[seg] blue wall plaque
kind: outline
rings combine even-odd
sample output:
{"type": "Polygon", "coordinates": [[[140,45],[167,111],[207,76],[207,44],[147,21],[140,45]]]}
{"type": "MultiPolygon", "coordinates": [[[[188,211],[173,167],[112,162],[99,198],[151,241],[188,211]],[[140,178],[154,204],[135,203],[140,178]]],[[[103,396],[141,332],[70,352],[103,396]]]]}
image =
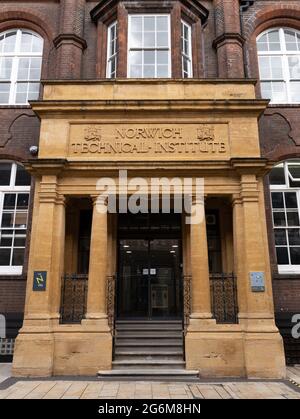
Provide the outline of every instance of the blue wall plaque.
{"type": "Polygon", "coordinates": [[[250,278],[251,288],[252,292],[264,292],[265,290],[265,276],[264,272],[250,272],[250,278]]]}

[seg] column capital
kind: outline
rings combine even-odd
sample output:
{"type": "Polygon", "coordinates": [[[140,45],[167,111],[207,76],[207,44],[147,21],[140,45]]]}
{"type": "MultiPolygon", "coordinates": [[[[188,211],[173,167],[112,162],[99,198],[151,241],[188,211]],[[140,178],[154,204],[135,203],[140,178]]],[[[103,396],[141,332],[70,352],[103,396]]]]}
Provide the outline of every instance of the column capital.
{"type": "Polygon", "coordinates": [[[205,195],[200,196],[192,195],[191,198],[192,205],[204,205],[207,198],[207,195],[203,194],[205,195]]]}
{"type": "Polygon", "coordinates": [[[89,196],[91,197],[93,204],[93,206],[99,205],[103,205],[107,206],[108,204],[108,196],[106,195],[93,195],[95,194],[89,196]]]}

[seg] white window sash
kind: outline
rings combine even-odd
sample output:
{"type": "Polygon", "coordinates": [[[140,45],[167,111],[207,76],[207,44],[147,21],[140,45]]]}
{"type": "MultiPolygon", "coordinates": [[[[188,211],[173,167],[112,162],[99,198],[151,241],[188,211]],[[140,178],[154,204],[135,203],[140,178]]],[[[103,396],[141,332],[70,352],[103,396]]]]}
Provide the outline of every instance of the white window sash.
{"type": "MultiPolygon", "coordinates": [[[[116,59],[116,66],[117,64],[117,54],[118,56],[117,49],[117,41],[118,37],[117,32],[117,21],[115,21],[108,27],[107,32],[108,33],[107,40],[107,67],[106,72],[107,78],[111,78],[112,73],[111,71],[111,67],[112,61],[115,57],[116,59]],[[111,55],[110,47],[112,39],[111,38],[111,30],[114,26],[115,27],[116,33],[116,49],[115,53],[111,55]]],[[[116,67],[115,73],[117,72],[117,68],[116,67]]]]}
{"type": "MultiPolygon", "coordinates": [[[[141,51],[141,52],[149,50],[158,51],[168,51],[168,74],[167,78],[171,78],[172,71],[171,64],[171,35],[170,14],[140,14],[136,15],[128,15],[128,36],[127,59],[127,74],[130,79],[130,61],[129,59],[131,51],[141,51]],[[167,17],[168,21],[168,47],[148,47],[150,48],[141,47],[139,48],[131,47],[132,43],[131,32],[132,34],[131,27],[132,18],[137,16],[142,18],[147,17],[167,17]]],[[[155,58],[155,78],[157,78],[157,63],[155,58]]],[[[144,60],[142,63],[142,70],[144,73],[144,60]]],[[[142,32],[142,37],[144,37],[144,32],[142,32]]],[[[144,42],[141,44],[144,45],[144,42]]],[[[156,53],[155,56],[156,58],[156,53]]]]}
{"type": "MultiPolygon", "coordinates": [[[[183,47],[181,52],[182,56],[182,75],[184,75],[183,66],[183,62],[185,57],[188,61],[188,78],[194,77],[193,76],[193,71],[192,52],[192,30],[191,25],[190,25],[183,20],[182,19],[181,24],[182,26],[187,27],[188,31],[188,46],[189,52],[188,50],[188,55],[185,54],[183,49],[183,47]]],[[[181,36],[184,40],[183,34],[181,34],[181,36]]]]}
{"type": "MultiPolygon", "coordinates": [[[[16,104],[16,98],[17,86],[18,82],[31,83],[40,83],[40,79],[38,80],[18,80],[19,58],[42,58],[43,52],[43,47],[41,52],[21,52],[21,45],[22,29],[12,29],[3,33],[7,33],[16,31],[15,51],[11,52],[3,52],[0,56],[4,58],[12,58],[12,64],[11,75],[10,80],[2,82],[1,83],[6,83],[10,85],[9,99],[7,103],[0,103],[0,105],[6,105],[8,106],[13,105],[17,105],[21,106],[28,105],[28,102],[20,103],[16,104]]],[[[39,35],[27,29],[26,32],[30,33],[34,36],[39,36],[39,35]]]]}
{"type": "Polygon", "coordinates": [[[283,79],[276,79],[260,78],[260,82],[282,82],[285,84],[285,88],[287,101],[278,102],[271,99],[270,103],[273,104],[279,103],[282,104],[287,103],[287,104],[291,103],[296,104],[300,103],[300,96],[298,101],[292,101],[292,83],[299,81],[300,83],[300,78],[292,79],[290,76],[288,60],[289,57],[300,56],[300,51],[290,51],[286,49],[286,44],[284,30],[290,30],[297,34],[298,32],[292,28],[282,27],[284,28],[273,28],[270,30],[264,32],[257,38],[258,42],[260,38],[267,33],[275,29],[279,29],[280,51],[258,51],[258,57],[267,56],[282,56],[282,61],[283,79]]]}

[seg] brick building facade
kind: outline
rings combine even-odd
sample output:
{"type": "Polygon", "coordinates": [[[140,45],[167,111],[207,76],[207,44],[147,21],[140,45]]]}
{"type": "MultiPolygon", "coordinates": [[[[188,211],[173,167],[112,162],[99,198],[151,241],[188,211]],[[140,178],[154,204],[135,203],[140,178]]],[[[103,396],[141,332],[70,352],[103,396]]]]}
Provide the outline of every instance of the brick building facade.
{"type": "MultiPolygon", "coordinates": [[[[105,1],[79,0],[52,0],[8,1],[2,0],[0,6],[0,36],[14,30],[21,30],[36,34],[43,39],[41,77],[42,81],[51,81],[50,86],[46,82],[47,95],[51,98],[51,82],[58,98],[60,93],[58,86],[74,82],[103,81],[107,75],[107,56],[108,28],[116,19],[118,23],[118,55],[116,75],[119,79],[129,78],[127,57],[128,45],[128,14],[170,14],[171,59],[170,78],[176,80],[182,79],[182,53],[180,44],[182,15],[192,29],[190,41],[191,45],[192,78],[205,81],[234,82],[237,87],[244,80],[260,80],[257,41],[260,35],[273,29],[292,29],[298,42],[298,67],[300,58],[300,2],[296,0],[259,0],[251,1],[225,0],[143,1],[139,2],[110,0],[105,1]]],[[[271,101],[259,119],[259,129],[261,156],[269,167],[283,161],[300,159],[300,90],[298,84],[296,90],[299,96],[290,103],[271,101]]],[[[300,313],[300,271],[278,272],[272,216],[269,181],[267,175],[264,179],[266,215],[276,321],[284,337],[287,362],[299,362],[300,356],[299,342],[290,339],[291,318],[293,314],[300,313]]],[[[41,111],[37,107],[34,112],[28,104],[16,104],[10,95],[10,103],[0,103],[0,160],[34,165],[34,161],[41,157],[30,152],[30,147],[39,145],[41,111]]],[[[0,271],[0,313],[5,313],[7,320],[7,337],[15,337],[22,322],[24,310],[31,227],[36,221],[32,214],[35,181],[32,177],[25,254],[22,274],[0,271]]],[[[240,99],[242,95],[236,87],[230,99],[240,99]]],[[[257,100],[262,98],[259,81],[255,87],[257,100]]],[[[43,100],[43,82],[38,97],[33,99],[43,100]]],[[[72,94],[67,100],[72,101],[72,94]]],[[[34,168],[31,173],[37,173],[34,168]]]]}

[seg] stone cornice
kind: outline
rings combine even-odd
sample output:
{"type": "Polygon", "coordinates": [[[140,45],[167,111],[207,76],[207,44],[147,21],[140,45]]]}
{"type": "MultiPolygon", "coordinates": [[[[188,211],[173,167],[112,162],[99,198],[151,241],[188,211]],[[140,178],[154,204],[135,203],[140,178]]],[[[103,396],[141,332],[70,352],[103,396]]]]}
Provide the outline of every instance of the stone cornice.
{"type": "Polygon", "coordinates": [[[47,100],[30,102],[33,110],[38,116],[42,116],[48,114],[75,113],[91,112],[134,111],[139,113],[153,111],[165,112],[176,111],[187,111],[191,112],[200,111],[247,112],[251,115],[259,115],[264,112],[268,104],[267,100],[244,99],[208,100],[204,99],[197,100],[104,100],[82,101],[47,100]]]}
{"type": "Polygon", "coordinates": [[[87,44],[85,40],[75,34],[69,33],[65,33],[63,34],[59,34],[53,41],[54,46],[57,48],[58,48],[63,44],[70,43],[74,44],[83,50],[87,48],[87,44]]]}

